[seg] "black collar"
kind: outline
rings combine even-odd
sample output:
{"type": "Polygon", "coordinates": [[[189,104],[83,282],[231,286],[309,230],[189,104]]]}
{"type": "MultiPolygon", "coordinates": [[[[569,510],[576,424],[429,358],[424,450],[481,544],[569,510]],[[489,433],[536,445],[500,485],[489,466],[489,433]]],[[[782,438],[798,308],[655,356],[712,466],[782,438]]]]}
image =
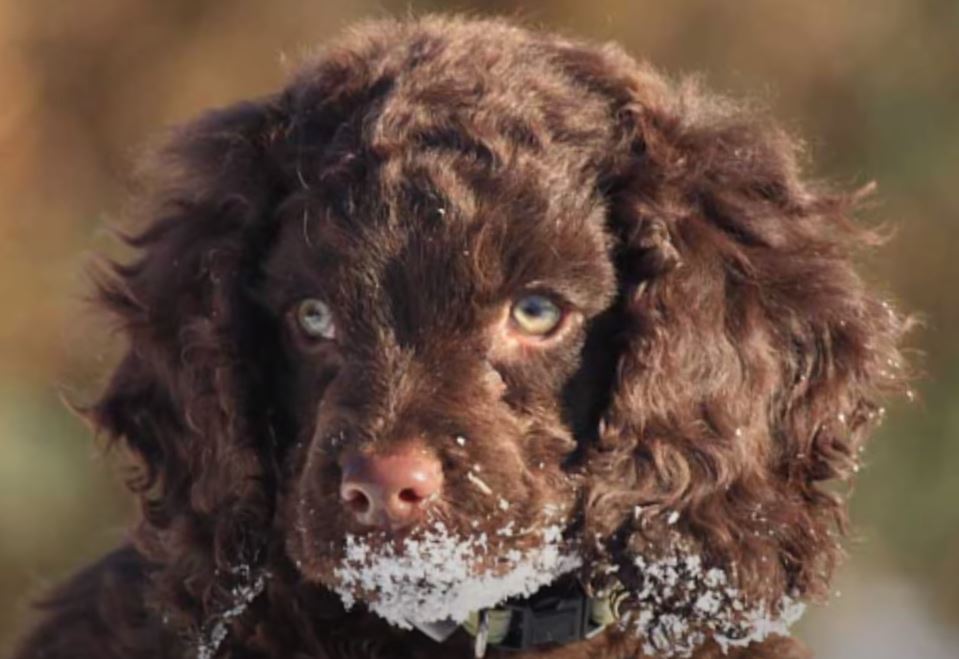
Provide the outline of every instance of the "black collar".
{"type": "MultiPolygon", "coordinates": [[[[473,612],[462,626],[474,639],[474,656],[479,658],[483,657],[488,646],[511,651],[520,651],[548,644],[562,645],[592,638],[616,619],[616,597],[589,597],[575,578],[566,578],[544,588],[527,598],[508,600],[498,606],[473,612]]],[[[458,626],[452,623],[420,626],[420,630],[439,642],[445,640],[458,626]]]]}

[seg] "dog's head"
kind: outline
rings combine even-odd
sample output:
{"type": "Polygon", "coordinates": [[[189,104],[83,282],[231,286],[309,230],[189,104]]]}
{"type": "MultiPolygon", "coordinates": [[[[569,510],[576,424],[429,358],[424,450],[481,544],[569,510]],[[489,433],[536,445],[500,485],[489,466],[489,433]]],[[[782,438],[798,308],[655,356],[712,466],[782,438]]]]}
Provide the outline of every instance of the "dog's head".
{"type": "Polygon", "coordinates": [[[842,496],[824,483],[853,473],[861,440],[881,414],[880,400],[903,376],[896,345],[906,323],[864,287],[849,264],[850,251],[869,237],[845,219],[854,198],[816,190],[798,177],[795,143],[763,121],[686,86],[674,87],[612,47],[594,48],[491,21],[429,20],[369,25],[320,54],[278,95],[215,112],[180,130],[160,154],[143,209],[150,227],[131,241],[144,255],[102,282],[103,297],[122,319],[132,345],[94,413],[101,426],[127,442],[147,467],[137,486],[147,506],[137,541],[159,565],[159,588],[199,621],[223,604],[215,579],[285,562],[293,578],[335,589],[348,603],[359,598],[395,624],[466,615],[575,571],[590,589],[618,588],[638,611],[639,630],[648,637],[682,611],[702,629],[715,631],[722,606],[779,607],[784,594],[800,599],[821,594],[838,551],[835,535],[843,520],[842,496]]]}

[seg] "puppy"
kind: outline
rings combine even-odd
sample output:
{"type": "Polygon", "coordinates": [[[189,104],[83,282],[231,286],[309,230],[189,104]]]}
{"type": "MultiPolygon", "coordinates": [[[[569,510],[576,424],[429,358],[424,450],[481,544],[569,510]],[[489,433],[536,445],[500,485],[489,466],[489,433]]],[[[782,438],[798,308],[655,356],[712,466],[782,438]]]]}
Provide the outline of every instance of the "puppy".
{"type": "Polygon", "coordinates": [[[362,25],[328,47],[272,96],[209,113],[181,129],[153,156],[136,214],[143,229],[129,239],[140,257],[97,276],[102,303],[119,319],[130,347],[89,415],[97,427],[131,452],[140,468],[130,485],[143,510],[128,543],[63,586],[46,603],[47,617],[25,641],[17,657],[231,658],[488,657],[805,657],[787,630],[806,602],[825,594],[845,520],[843,497],[827,484],[852,476],[862,443],[907,375],[897,346],[909,322],[867,288],[851,267],[851,254],[875,238],[848,219],[859,195],[833,192],[802,180],[795,142],[767,120],[687,84],[669,82],[613,45],[594,46],[492,20],[427,17],[362,25]]]}

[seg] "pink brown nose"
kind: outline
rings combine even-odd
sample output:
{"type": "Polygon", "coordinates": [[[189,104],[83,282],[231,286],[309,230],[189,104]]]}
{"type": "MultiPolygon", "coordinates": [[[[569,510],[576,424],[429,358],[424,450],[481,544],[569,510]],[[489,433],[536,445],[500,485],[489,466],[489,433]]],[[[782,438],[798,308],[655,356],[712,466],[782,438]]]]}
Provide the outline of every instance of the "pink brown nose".
{"type": "Polygon", "coordinates": [[[341,461],[342,475],[340,494],[344,506],[364,525],[395,529],[409,526],[418,519],[429,502],[439,494],[443,481],[442,467],[438,459],[428,450],[417,444],[411,444],[385,455],[379,455],[353,452],[345,455],[341,461]]]}

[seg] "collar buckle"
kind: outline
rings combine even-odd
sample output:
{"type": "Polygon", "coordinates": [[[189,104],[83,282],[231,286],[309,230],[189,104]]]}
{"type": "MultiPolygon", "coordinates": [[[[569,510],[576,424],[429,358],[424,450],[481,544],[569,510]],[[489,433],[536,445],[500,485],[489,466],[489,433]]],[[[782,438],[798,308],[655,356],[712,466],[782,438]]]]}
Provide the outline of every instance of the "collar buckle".
{"type": "Polygon", "coordinates": [[[589,632],[589,610],[586,599],[581,596],[554,596],[520,604],[506,604],[501,607],[512,612],[509,629],[505,637],[496,646],[500,648],[518,651],[549,643],[562,644],[580,640],[586,637],[589,632]]]}
{"type": "Polygon", "coordinates": [[[593,638],[620,618],[619,607],[625,593],[621,588],[597,597],[589,597],[578,583],[567,580],[546,587],[527,599],[507,601],[493,608],[482,609],[471,614],[462,626],[474,639],[474,657],[482,658],[488,645],[509,651],[521,651],[547,644],[561,645],[593,638]]]}

